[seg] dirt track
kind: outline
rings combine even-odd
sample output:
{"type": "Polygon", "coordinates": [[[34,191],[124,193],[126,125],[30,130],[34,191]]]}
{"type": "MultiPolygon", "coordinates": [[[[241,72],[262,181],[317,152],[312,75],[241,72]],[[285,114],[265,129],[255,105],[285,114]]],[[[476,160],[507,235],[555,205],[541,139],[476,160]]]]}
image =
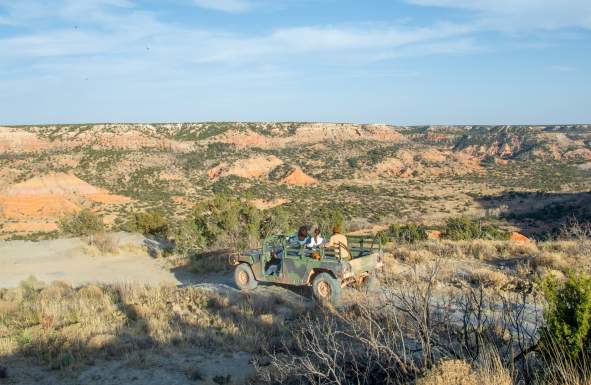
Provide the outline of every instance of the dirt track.
{"type": "Polygon", "coordinates": [[[35,242],[25,241],[6,241],[0,242],[0,287],[15,287],[23,280],[32,275],[40,281],[49,282],[57,280],[64,281],[76,286],[90,282],[110,283],[133,282],[145,284],[158,284],[162,283],[177,284],[182,284],[169,269],[164,268],[164,262],[149,255],[147,251],[148,247],[155,247],[148,239],[136,234],[117,233],[113,235],[121,250],[115,255],[100,255],[96,249],[89,248],[81,239],[61,239],[35,242]]]}

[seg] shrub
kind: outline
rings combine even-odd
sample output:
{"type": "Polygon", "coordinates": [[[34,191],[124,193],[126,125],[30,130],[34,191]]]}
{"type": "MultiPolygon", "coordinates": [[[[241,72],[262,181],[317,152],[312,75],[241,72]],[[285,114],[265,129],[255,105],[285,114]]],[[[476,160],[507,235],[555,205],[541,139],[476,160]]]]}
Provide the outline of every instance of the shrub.
{"type": "Polygon", "coordinates": [[[341,210],[336,208],[324,207],[316,212],[311,213],[313,223],[319,228],[322,233],[327,234],[331,234],[334,227],[338,227],[344,234],[347,230],[346,221],[345,216],[341,210]]]}
{"type": "Polygon", "coordinates": [[[149,211],[147,212],[140,212],[134,214],[129,227],[131,230],[140,232],[145,235],[150,235],[162,237],[168,237],[169,225],[163,213],[156,211],[149,211]]]}
{"type": "Polygon", "coordinates": [[[286,209],[280,206],[278,206],[264,211],[262,219],[260,223],[260,233],[262,239],[270,235],[279,234],[288,232],[290,228],[289,221],[289,214],[286,209]]]}
{"type": "Polygon", "coordinates": [[[195,222],[191,217],[181,222],[175,229],[173,234],[176,251],[179,254],[185,256],[190,256],[203,248],[206,242],[204,237],[197,226],[195,222]]]}
{"type": "Polygon", "coordinates": [[[77,214],[68,215],[59,222],[59,228],[63,233],[75,236],[93,236],[104,231],[104,224],[101,216],[100,216],[88,209],[84,209],[77,214]]]}
{"type": "Polygon", "coordinates": [[[500,229],[498,226],[490,224],[485,224],[480,220],[476,220],[465,217],[449,218],[441,237],[453,240],[468,240],[479,239],[502,240],[507,240],[510,234],[500,229]]]}
{"type": "Polygon", "coordinates": [[[115,254],[119,252],[119,245],[118,240],[114,238],[111,234],[99,233],[94,238],[94,244],[99,251],[105,253],[115,254]]]}
{"type": "Polygon", "coordinates": [[[187,232],[192,227],[198,234],[195,239],[203,239],[203,247],[214,247],[231,248],[234,250],[240,250],[253,245],[259,241],[261,220],[261,212],[255,207],[249,204],[241,202],[240,200],[220,195],[196,205],[189,220],[193,222],[193,225],[185,224],[187,232]]]}
{"type": "Polygon", "coordinates": [[[540,343],[542,352],[551,358],[556,358],[556,347],[561,347],[562,353],[574,361],[588,360],[591,349],[591,276],[585,273],[570,273],[564,283],[559,283],[553,276],[548,276],[542,284],[547,303],[547,307],[544,316],[547,326],[542,330],[540,343]]]}
{"type": "Polygon", "coordinates": [[[384,241],[392,241],[408,243],[413,243],[421,240],[425,240],[428,238],[427,233],[425,228],[420,225],[414,224],[406,224],[402,225],[396,224],[391,224],[385,234],[384,241]]]}

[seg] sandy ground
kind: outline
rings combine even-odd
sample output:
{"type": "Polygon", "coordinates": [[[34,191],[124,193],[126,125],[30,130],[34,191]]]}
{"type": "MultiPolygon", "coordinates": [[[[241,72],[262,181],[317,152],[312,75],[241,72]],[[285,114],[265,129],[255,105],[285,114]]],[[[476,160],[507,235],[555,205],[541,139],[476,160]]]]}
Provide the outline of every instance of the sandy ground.
{"type": "Polygon", "coordinates": [[[57,280],[64,281],[76,286],[91,282],[109,283],[132,282],[147,284],[158,284],[162,283],[177,284],[182,284],[170,270],[165,268],[163,260],[151,257],[147,250],[159,247],[154,242],[138,234],[117,233],[112,235],[120,247],[121,251],[115,255],[101,255],[95,250],[89,249],[85,242],[79,239],[60,239],[35,242],[27,241],[0,241],[0,287],[8,288],[17,286],[21,281],[32,275],[39,280],[48,283],[57,280]]]}

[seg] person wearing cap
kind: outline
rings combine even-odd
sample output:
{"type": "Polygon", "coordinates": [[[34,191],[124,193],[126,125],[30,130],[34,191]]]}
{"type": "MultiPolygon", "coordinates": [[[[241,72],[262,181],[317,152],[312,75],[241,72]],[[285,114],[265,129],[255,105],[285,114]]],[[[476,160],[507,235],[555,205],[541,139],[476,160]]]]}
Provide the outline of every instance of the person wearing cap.
{"type": "Polygon", "coordinates": [[[350,259],[351,257],[348,248],[348,242],[346,236],[342,234],[339,226],[335,225],[333,228],[333,234],[325,245],[325,247],[332,247],[338,250],[341,257],[345,259],[350,259]]]}

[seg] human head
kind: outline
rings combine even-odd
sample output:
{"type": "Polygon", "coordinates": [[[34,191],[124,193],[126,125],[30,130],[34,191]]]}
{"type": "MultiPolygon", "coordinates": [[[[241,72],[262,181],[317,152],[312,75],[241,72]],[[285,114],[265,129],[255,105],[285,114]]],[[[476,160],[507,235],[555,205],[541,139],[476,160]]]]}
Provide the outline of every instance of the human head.
{"type": "Polygon", "coordinates": [[[339,226],[338,225],[334,225],[336,226],[333,226],[333,234],[337,234],[341,233],[341,230],[339,226]]]}
{"type": "Polygon", "coordinates": [[[316,228],[314,231],[314,236],[320,236],[320,232],[321,233],[319,228],[316,228]]]}
{"type": "Polygon", "coordinates": [[[307,237],[308,233],[307,227],[305,226],[301,226],[298,231],[298,238],[302,239],[307,237]]]}

